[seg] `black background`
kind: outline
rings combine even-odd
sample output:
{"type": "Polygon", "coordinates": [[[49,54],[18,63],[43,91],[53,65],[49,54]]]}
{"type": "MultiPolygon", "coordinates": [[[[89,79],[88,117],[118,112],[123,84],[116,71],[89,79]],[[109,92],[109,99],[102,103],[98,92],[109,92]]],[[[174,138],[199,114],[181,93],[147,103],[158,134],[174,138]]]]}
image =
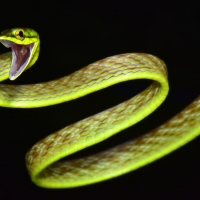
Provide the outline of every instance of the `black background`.
{"type": "MultiPolygon", "coordinates": [[[[138,124],[122,132],[110,139],[77,155],[79,156],[104,150],[148,131],[163,123],[185,107],[199,95],[199,89],[200,65],[199,61],[200,45],[200,31],[199,27],[200,17],[198,1],[182,1],[178,3],[174,1],[128,1],[124,0],[118,1],[78,1],[74,0],[61,3],[55,0],[53,4],[49,1],[39,2],[21,1],[1,3],[0,14],[1,19],[0,30],[16,27],[30,27],[34,29],[40,34],[41,42],[41,52],[38,60],[34,67],[10,84],[24,84],[48,81],[59,78],[100,59],[116,54],[132,52],[143,52],[153,54],[164,60],[168,66],[170,89],[169,95],[163,104],[152,114],[138,124]]],[[[199,148],[200,138],[196,139],[173,153],[147,166],[117,178],[88,186],[71,189],[54,190],[39,188],[32,183],[26,170],[24,157],[29,148],[39,140],[51,133],[65,126],[117,104],[131,97],[148,85],[150,81],[130,81],[87,96],[80,99],[49,107],[32,109],[20,109],[0,108],[1,129],[0,140],[0,199],[7,199],[144,199],[198,199],[200,194],[200,177],[199,173],[200,165],[199,148]]],[[[8,51],[1,44],[0,53],[8,51]]]]}

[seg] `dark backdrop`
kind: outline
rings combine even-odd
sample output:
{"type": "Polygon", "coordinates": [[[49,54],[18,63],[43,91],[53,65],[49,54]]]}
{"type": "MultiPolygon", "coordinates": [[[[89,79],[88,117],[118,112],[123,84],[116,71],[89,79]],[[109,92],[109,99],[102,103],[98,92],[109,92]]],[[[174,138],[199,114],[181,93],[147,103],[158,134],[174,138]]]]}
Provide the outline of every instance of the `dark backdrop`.
{"type": "MultiPolygon", "coordinates": [[[[164,103],[152,114],[138,124],[120,133],[107,141],[78,154],[80,156],[109,148],[150,130],[163,123],[180,111],[199,95],[199,89],[200,65],[199,61],[200,45],[200,32],[199,28],[200,16],[199,12],[200,6],[194,1],[182,1],[178,3],[174,1],[128,1],[124,0],[90,1],[78,1],[74,0],[63,3],[45,1],[40,3],[29,1],[21,1],[1,3],[0,13],[1,19],[0,30],[16,27],[30,27],[34,29],[40,34],[41,42],[41,52],[38,60],[34,67],[26,72],[11,84],[24,84],[48,81],[61,77],[81,68],[88,64],[108,56],[122,53],[135,52],[143,52],[153,54],[164,60],[168,67],[169,74],[170,92],[164,103]]],[[[173,153],[147,166],[117,178],[99,183],[79,188],[59,190],[50,190],[37,187],[31,182],[25,166],[25,155],[29,148],[39,140],[51,133],[65,126],[117,104],[131,97],[146,87],[150,81],[132,81],[117,85],[74,101],[44,108],[30,109],[18,109],[0,108],[1,129],[0,140],[1,153],[0,158],[0,199],[140,199],[198,199],[200,187],[200,177],[199,173],[200,165],[199,150],[200,138],[196,139],[173,153]]],[[[0,53],[7,52],[6,48],[0,45],[0,53]]]]}

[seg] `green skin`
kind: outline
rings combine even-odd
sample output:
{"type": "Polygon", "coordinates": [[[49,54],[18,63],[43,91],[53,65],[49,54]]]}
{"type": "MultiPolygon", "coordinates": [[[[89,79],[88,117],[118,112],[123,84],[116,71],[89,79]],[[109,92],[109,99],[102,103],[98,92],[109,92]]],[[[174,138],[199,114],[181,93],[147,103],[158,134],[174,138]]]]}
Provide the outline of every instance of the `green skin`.
{"type": "MultiPolygon", "coordinates": [[[[128,53],[109,57],[91,64],[76,72],[60,79],[49,82],[37,84],[16,86],[5,85],[0,85],[0,106],[6,107],[23,108],[30,108],[46,106],[56,104],[75,99],[88,94],[120,82],[137,79],[150,79],[155,82],[145,90],[134,97],[114,107],[76,123],[66,127],[50,135],[33,146],[26,155],[26,165],[33,182],[39,186],[49,188],[65,188],[81,186],[98,182],[118,176],[139,168],[160,158],[189,142],[200,134],[200,96],[184,110],[169,121],[145,135],[106,151],[98,154],[75,160],[64,162],[59,162],[60,159],[64,157],[102,141],[140,121],[155,110],[166,98],[169,89],[167,77],[167,70],[163,61],[156,57],[148,54],[136,53],[128,53]]],[[[17,28],[3,31],[0,36],[0,41],[7,47],[12,45],[12,54],[11,52],[0,55],[0,81],[10,78],[12,80],[16,79],[22,72],[29,68],[35,63],[39,56],[40,44],[39,36],[34,30],[27,28],[17,28]]]]}
{"type": "MultiPolygon", "coordinates": [[[[28,61],[21,71],[21,72],[12,77],[10,76],[10,72],[9,74],[9,78],[10,80],[14,80],[21,75],[21,73],[25,70],[29,68],[35,63],[38,58],[40,49],[40,41],[38,33],[32,29],[28,28],[23,28],[24,34],[24,38],[23,40],[17,39],[15,34],[17,30],[21,29],[19,28],[14,28],[16,29],[5,30],[1,33],[0,37],[0,41],[7,41],[12,42],[19,45],[28,45],[32,43],[34,44],[34,46],[29,57],[28,61]]],[[[4,45],[5,47],[5,44],[4,45]]]]}

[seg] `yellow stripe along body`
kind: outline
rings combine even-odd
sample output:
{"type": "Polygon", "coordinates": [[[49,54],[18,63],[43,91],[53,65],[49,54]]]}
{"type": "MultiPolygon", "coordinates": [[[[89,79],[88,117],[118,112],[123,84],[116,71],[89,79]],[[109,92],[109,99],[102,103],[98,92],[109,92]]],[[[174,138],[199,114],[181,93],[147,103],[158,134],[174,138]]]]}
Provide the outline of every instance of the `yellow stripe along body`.
{"type": "MultiPolygon", "coordinates": [[[[127,142],[110,150],[83,158],[65,162],[55,162],[64,157],[82,149],[95,144],[136,123],[154,111],[164,100],[168,92],[167,70],[163,61],[156,57],[148,54],[138,53],[127,53],[106,58],[89,65],[71,74],[60,79],[44,83],[28,85],[12,86],[14,85],[0,85],[0,105],[7,107],[15,107],[28,108],[46,106],[68,101],[88,94],[120,82],[137,79],[150,79],[155,81],[148,88],[134,97],[116,106],[71,125],[50,135],[33,146],[27,154],[26,157],[27,168],[33,181],[39,186],[51,188],[60,188],[73,187],[90,184],[118,176],[145,165],[167,154],[188,142],[200,134],[200,96],[181,113],[155,130],[132,141],[127,142]]],[[[8,77],[8,73],[11,61],[11,54],[7,53],[0,55],[0,80],[4,80],[8,77]]]]}

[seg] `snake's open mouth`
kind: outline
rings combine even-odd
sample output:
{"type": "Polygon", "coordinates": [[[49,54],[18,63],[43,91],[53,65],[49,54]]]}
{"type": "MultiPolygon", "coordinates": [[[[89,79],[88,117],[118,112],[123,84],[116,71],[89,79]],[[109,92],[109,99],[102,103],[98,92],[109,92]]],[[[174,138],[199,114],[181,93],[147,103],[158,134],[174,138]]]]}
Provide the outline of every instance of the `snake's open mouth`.
{"type": "Polygon", "coordinates": [[[28,45],[21,45],[14,43],[10,41],[4,40],[2,41],[1,39],[1,42],[4,46],[13,48],[12,49],[12,62],[10,70],[9,75],[10,80],[14,80],[16,78],[23,72],[27,65],[30,59],[30,57],[32,50],[34,46],[34,43],[32,43],[28,45]]]}

